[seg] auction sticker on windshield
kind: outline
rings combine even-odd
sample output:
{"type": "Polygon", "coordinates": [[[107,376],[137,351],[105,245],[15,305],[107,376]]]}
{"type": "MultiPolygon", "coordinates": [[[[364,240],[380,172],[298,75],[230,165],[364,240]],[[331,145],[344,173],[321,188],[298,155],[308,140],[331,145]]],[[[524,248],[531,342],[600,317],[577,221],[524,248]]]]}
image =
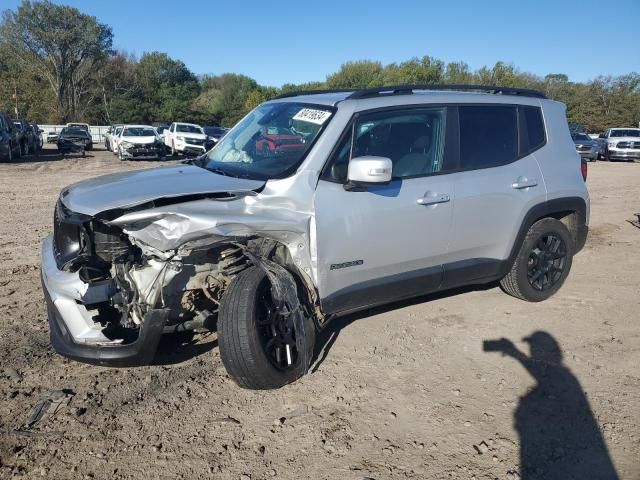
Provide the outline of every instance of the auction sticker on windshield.
{"type": "Polygon", "coordinates": [[[313,109],[309,108],[304,108],[297,113],[292,119],[316,124],[321,125],[325,123],[331,115],[331,111],[313,109]]]}

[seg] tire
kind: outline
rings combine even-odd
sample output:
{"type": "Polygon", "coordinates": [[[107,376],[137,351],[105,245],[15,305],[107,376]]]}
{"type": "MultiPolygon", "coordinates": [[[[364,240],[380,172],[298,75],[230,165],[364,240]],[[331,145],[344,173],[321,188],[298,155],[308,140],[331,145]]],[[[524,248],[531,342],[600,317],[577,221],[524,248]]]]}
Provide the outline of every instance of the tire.
{"type": "MultiPolygon", "coordinates": [[[[267,351],[265,330],[271,327],[258,324],[258,319],[270,316],[264,313],[271,296],[270,283],[264,271],[260,268],[254,266],[243,271],[234,278],[222,297],[218,318],[218,339],[221,358],[224,365],[231,378],[241,387],[251,389],[272,389],[279,388],[300,378],[305,372],[312,358],[315,341],[315,326],[312,318],[304,317],[304,346],[306,350],[307,365],[303,364],[302,356],[292,349],[290,354],[294,360],[291,366],[280,368],[276,365],[275,354],[270,356],[267,351]]],[[[281,318],[277,314],[270,317],[277,319],[281,318]]],[[[280,352],[282,360],[284,353],[281,347],[280,352]]]]}
{"type": "Polygon", "coordinates": [[[0,156],[0,161],[6,161],[7,163],[11,163],[13,160],[13,150],[10,143],[8,145],[8,152],[5,158],[0,156]]]}
{"type": "Polygon", "coordinates": [[[539,302],[547,299],[553,295],[560,289],[570,272],[574,250],[573,240],[567,227],[561,221],[551,218],[544,218],[533,224],[528,231],[510,271],[500,282],[501,288],[508,294],[520,299],[532,302],[539,302]],[[550,248],[549,252],[543,249],[550,248]],[[546,286],[544,280],[548,280],[546,286]]]}
{"type": "Polygon", "coordinates": [[[120,161],[124,161],[125,160],[122,154],[122,151],[120,147],[118,149],[118,154],[117,154],[120,161]]]}
{"type": "Polygon", "coordinates": [[[21,158],[22,156],[22,149],[21,145],[18,145],[17,151],[16,158],[21,158]]]}
{"type": "Polygon", "coordinates": [[[176,152],[174,144],[174,142],[172,141],[170,153],[171,153],[171,156],[175,156],[177,152],[176,152]]]}

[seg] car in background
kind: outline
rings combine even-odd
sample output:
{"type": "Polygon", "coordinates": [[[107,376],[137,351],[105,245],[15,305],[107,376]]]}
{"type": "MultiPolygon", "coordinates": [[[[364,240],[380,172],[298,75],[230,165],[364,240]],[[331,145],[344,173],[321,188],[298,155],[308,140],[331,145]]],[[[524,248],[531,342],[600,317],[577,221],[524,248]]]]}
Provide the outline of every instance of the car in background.
{"type": "Polygon", "coordinates": [[[600,135],[598,139],[601,144],[604,144],[604,157],[606,161],[619,160],[640,160],[640,128],[610,128],[600,135]]]}
{"type": "Polygon", "coordinates": [[[85,123],[79,123],[76,122],[72,123],[67,123],[66,125],[67,127],[78,128],[84,129],[87,133],[90,133],[90,128],[89,124],[85,123]]]}
{"type": "Polygon", "coordinates": [[[49,143],[57,143],[58,137],[59,137],[59,133],[55,131],[51,130],[53,131],[49,131],[46,136],[46,142],[49,143]]]}
{"type": "Polygon", "coordinates": [[[115,154],[113,155],[117,155],[117,147],[120,135],[121,135],[124,125],[118,125],[114,128],[113,132],[109,138],[109,148],[107,148],[115,154]]]}
{"type": "Polygon", "coordinates": [[[224,127],[214,126],[204,126],[203,129],[205,133],[208,137],[214,144],[218,142],[230,129],[224,127]]]}
{"type": "Polygon", "coordinates": [[[38,125],[35,123],[30,123],[34,133],[35,145],[35,147],[36,151],[40,151],[42,148],[44,143],[42,133],[43,135],[44,130],[40,129],[38,125]]]}
{"type": "Polygon", "coordinates": [[[28,155],[30,153],[35,151],[35,139],[34,132],[32,128],[29,123],[22,119],[13,119],[12,122],[19,132],[21,151],[22,155],[28,155]]]}
{"type": "Polygon", "coordinates": [[[600,150],[600,147],[598,142],[592,139],[585,133],[572,133],[571,135],[575,145],[577,151],[580,156],[588,161],[596,161],[598,158],[598,154],[600,150]]]}
{"type": "Polygon", "coordinates": [[[171,155],[181,154],[188,155],[200,155],[207,151],[206,147],[207,137],[201,126],[195,124],[178,122],[174,122],[164,133],[164,144],[170,149],[171,155]]]}
{"type": "Polygon", "coordinates": [[[157,133],[154,127],[147,125],[125,125],[119,138],[118,149],[118,157],[121,161],[131,159],[157,159],[162,160],[166,158],[166,149],[164,143],[157,133]]]}
{"type": "Polygon", "coordinates": [[[81,153],[84,157],[84,151],[90,149],[87,147],[92,146],[92,140],[90,135],[84,128],[70,127],[64,127],[60,133],[57,142],[58,151],[63,154],[68,153],[81,153]]]}
{"type": "Polygon", "coordinates": [[[116,128],[123,126],[120,124],[114,124],[113,126],[112,124],[104,135],[104,141],[106,150],[110,151],[111,147],[112,139],[115,133],[116,128]]]}
{"type": "Polygon", "coordinates": [[[257,139],[255,147],[257,153],[261,153],[264,156],[271,156],[283,153],[294,153],[304,150],[305,146],[305,141],[303,136],[292,131],[290,128],[273,126],[269,127],[264,127],[257,139]]]}
{"type": "Polygon", "coordinates": [[[170,125],[165,123],[154,123],[152,125],[160,137],[164,137],[164,132],[168,129],[170,125]]]}
{"type": "Polygon", "coordinates": [[[20,136],[19,132],[7,115],[0,111],[0,161],[6,161],[10,162],[15,158],[19,158],[21,155],[20,136]]]}

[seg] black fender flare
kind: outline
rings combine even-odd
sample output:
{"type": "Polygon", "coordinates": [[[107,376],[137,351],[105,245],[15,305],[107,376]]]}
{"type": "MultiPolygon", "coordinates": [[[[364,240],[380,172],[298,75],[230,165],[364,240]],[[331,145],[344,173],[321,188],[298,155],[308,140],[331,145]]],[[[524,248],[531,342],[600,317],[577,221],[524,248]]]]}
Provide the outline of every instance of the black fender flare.
{"type": "Polygon", "coordinates": [[[574,232],[574,253],[578,253],[585,245],[588,232],[588,226],[586,225],[587,213],[587,205],[584,198],[575,196],[577,197],[566,197],[549,200],[531,207],[525,215],[520,227],[506,263],[507,264],[505,274],[509,271],[518,254],[519,250],[530,227],[538,220],[545,217],[552,217],[555,215],[568,212],[577,213],[577,218],[576,231],[574,232]]]}

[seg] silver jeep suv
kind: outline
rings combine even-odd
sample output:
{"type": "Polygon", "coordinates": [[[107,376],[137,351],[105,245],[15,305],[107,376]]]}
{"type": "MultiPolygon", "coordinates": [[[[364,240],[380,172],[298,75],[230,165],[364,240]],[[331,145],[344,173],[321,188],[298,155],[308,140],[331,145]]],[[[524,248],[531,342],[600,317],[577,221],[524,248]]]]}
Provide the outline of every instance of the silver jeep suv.
{"type": "Polygon", "coordinates": [[[64,356],[101,365],[131,365],[151,362],[163,333],[216,328],[222,361],[231,377],[242,387],[259,389],[278,388],[304,375],[313,359],[315,334],[337,315],[463,285],[484,284],[498,281],[506,293],[527,301],[543,301],[559,290],[570,271],[573,257],[586,243],[589,208],[585,165],[575,151],[562,105],[534,91],[497,87],[420,85],[357,90],[289,93],[259,106],[238,123],[210,152],[181,165],[115,174],[80,182],[63,190],[55,207],[54,232],[42,244],[42,274],[53,347],[64,356]]]}

